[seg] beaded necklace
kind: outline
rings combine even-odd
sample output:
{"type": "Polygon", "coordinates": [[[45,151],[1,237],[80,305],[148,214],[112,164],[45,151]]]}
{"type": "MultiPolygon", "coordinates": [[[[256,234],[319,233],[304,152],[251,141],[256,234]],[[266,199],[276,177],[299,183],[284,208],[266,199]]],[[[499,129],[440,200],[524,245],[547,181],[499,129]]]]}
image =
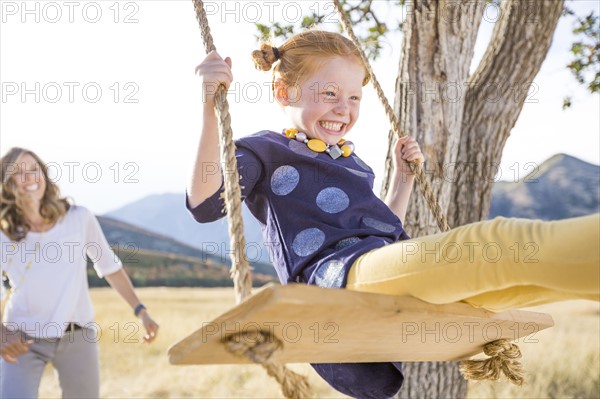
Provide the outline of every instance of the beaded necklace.
{"type": "Polygon", "coordinates": [[[335,159],[339,158],[340,156],[347,157],[351,155],[355,148],[353,143],[344,139],[340,139],[337,144],[330,145],[319,139],[309,139],[304,132],[300,132],[294,128],[283,129],[282,134],[289,138],[306,144],[309,149],[318,153],[325,152],[332,158],[335,159]]]}

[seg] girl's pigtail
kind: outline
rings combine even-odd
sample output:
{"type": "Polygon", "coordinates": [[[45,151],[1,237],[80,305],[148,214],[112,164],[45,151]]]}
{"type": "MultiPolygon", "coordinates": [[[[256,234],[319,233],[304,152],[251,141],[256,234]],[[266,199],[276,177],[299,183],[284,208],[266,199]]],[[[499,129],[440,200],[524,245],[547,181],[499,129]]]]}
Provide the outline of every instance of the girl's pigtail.
{"type": "Polygon", "coordinates": [[[254,62],[256,69],[264,71],[268,71],[272,69],[273,64],[279,59],[281,55],[280,50],[274,47],[267,43],[261,43],[260,50],[256,50],[252,52],[252,58],[254,62]]]}

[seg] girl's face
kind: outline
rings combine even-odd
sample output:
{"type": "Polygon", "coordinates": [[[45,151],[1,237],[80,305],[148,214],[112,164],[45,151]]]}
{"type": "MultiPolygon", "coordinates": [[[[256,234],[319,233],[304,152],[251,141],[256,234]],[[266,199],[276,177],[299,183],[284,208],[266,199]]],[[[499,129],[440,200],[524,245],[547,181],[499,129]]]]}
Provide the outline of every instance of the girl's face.
{"type": "Polygon", "coordinates": [[[282,95],[277,97],[279,102],[290,119],[293,128],[306,133],[309,138],[317,138],[331,145],[336,144],[344,135],[348,133],[358,119],[364,74],[364,70],[358,61],[351,58],[338,56],[329,60],[320,68],[306,79],[301,85],[287,88],[282,95]]]}
{"type": "Polygon", "coordinates": [[[38,162],[31,154],[25,153],[18,158],[16,168],[17,166],[17,172],[11,177],[16,185],[17,189],[19,195],[27,197],[35,202],[39,202],[43,199],[46,188],[46,182],[44,174],[38,162]]]}

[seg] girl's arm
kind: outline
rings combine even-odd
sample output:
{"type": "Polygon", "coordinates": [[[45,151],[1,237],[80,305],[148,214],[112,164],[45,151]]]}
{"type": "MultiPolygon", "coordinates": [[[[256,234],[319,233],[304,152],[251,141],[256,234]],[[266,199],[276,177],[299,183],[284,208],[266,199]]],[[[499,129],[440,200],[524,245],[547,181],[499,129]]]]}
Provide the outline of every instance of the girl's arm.
{"type": "Polygon", "coordinates": [[[417,142],[412,138],[407,136],[398,139],[394,150],[393,161],[393,172],[390,181],[390,186],[384,201],[388,206],[404,224],[408,205],[414,182],[414,176],[410,168],[408,163],[416,160],[423,164],[424,157],[417,142]]]}
{"type": "Polygon", "coordinates": [[[194,166],[190,183],[187,191],[189,204],[192,209],[217,192],[222,183],[222,176],[220,164],[219,143],[217,123],[217,119],[214,108],[214,96],[219,85],[223,84],[227,89],[233,80],[231,69],[231,61],[228,57],[224,60],[214,51],[209,53],[202,63],[196,67],[196,72],[202,79],[203,102],[201,134],[194,166]]]}
{"type": "MultiPolygon", "coordinates": [[[[114,288],[129,305],[134,309],[141,303],[135,292],[131,281],[125,271],[122,268],[111,274],[105,276],[105,278],[113,289],[114,288]]],[[[159,326],[150,316],[146,309],[144,307],[137,316],[140,317],[145,329],[147,333],[144,337],[144,342],[150,343],[155,339],[159,326]]]]}

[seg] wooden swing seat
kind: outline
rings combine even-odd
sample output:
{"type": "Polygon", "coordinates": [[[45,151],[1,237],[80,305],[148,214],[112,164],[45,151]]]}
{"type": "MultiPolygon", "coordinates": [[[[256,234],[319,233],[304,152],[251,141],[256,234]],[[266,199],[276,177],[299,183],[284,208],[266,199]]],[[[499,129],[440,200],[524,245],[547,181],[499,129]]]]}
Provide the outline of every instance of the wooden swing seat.
{"type": "Polygon", "coordinates": [[[170,348],[168,353],[170,363],[175,365],[196,364],[233,364],[252,363],[247,357],[235,356],[226,349],[223,342],[227,337],[236,333],[247,333],[241,339],[254,340],[258,331],[270,332],[283,343],[283,348],[276,352],[277,360],[284,363],[376,362],[399,361],[451,361],[465,359],[480,352],[486,343],[499,339],[516,340],[553,326],[554,322],[550,315],[528,311],[514,310],[495,313],[463,303],[439,305],[430,304],[412,297],[403,297],[359,292],[342,289],[328,289],[300,284],[270,285],[212,321],[204,323],[202,327],[170,348]]]}

